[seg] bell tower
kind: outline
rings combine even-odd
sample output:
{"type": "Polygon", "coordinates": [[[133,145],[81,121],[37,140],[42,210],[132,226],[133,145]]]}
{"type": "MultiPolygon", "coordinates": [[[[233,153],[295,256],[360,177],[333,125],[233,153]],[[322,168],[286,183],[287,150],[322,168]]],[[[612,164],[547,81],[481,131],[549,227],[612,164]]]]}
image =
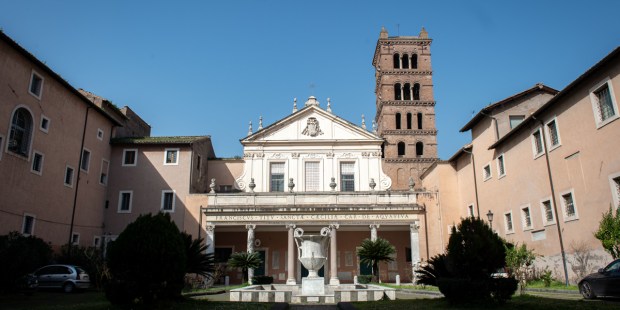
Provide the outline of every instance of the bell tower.
{"type": "Polygon", "coordinates": [[[437,133],[435,121],[435,104],[433,92],[431,57],[430,48],[432,41],[423,27],[418,36],[389,36],[386,29],[382,28],[376,47],[372,63],[375,68],[376,84],[375,88],[376,98],[376,111],[375,120],[377,124],[377,134],[384,139],[383,152],[383,165],[384,171],[392,180],[392,189],[397,190],[404,190],[409,188],[410,177],[415,183],[417,188],[420,184],[420,175],[437,160],[437,133]]]}

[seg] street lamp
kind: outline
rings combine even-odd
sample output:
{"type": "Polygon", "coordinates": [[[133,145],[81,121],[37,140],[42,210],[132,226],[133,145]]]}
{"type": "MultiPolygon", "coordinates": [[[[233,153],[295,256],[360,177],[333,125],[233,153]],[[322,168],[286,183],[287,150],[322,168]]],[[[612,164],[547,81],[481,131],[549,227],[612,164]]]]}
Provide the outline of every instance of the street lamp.
{"type": "Polygon", "coordinates": [[[490,209],[487,214],[486,214],[491,227],[492,227],[493,217],[494,215],[492,211],[490,209]]]}

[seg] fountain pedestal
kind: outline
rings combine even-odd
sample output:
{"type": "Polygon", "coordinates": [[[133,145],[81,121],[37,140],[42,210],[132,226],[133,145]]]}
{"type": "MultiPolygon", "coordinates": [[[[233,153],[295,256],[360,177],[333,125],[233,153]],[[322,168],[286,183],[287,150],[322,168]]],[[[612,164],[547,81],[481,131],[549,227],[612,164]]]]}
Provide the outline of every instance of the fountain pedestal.
{"type": "Polygon", "coordinates": [[[301,295],[312,296],[325,296],[325,285],[324,278],[318,276],[318,271],[325,263],[327,259],[326,255],[330,237],[330,230],[326,227],[321,230],[320,235],[304,235],[302,228],[297,228],[294,233],[298,249],[298,257],[300,261],[309,273],[307,277],[302,278],[301,295]]]}

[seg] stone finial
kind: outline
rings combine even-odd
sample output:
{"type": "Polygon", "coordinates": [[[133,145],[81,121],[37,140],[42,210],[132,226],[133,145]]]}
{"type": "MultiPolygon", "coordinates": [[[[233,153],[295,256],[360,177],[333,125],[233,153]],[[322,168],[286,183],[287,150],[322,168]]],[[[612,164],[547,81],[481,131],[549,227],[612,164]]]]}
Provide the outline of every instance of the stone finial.
{"type": "Polygon", "coordinates": [[[293,178],[289,178],[289,184],[288,182],[289,192],[291,192],[292,193],[295,186],[294,181],[294,179],[293,178]]]}
{"type": "Polygon", "coordinates": [[[327,98],[327,107],[326,111],[331,113],[332,111],[331,107],[331,103],[330,98],[327,98]]]}
{"type": "Polygon", "coordinates": [[[216,179],[214,178],[212,178],[211,181],[209,188],[210,186],[210,193],[215,193],[216,181],[216,179]]]}
{"type": "Polygon", "coordinates": [[[388,37],[388,31],[384,28],[386,27],[382,26],[380,34],[380,38],[383,39],[387,39],[388,37]]]}
{"type": "Polygon", "coordinates": [[[428,38],[428,33],[423,26],[419,34],[419,38],[423,38],[424,39],[428,38]]]}
{"type": "Polygon", "coordinates": [[[314,96],[310,96],[306,102],[305,101],[305,106],[319,106],[320,103],[319,102],[314,96]]]}
{"type": "Polygon", "coordinates": [[[254,189],[256,186],[254,178],[251,178],[250,182],[248,186],[250,188],[251,192],[254,192],[254,189]]]}
{"type": "Polygon", "coordinates": [[[372,129],[374,134],[377,134],[377,124],[375,120],[373,120],[372,123],[372,129]]]}
{"type": "Polygon", "coordinates": [[[331,177],[331,181],[329,185],[332,191],[334,191],[337,185],[335,181],[335,178],[333,177],[331,177]]]}
{"type": "Polygon", "coordinates": [[[410,176],[409,181],[409,190],[412,191],[414,190],[415,182],[413,178],[413,177],[410,176]]]}
{"type": "Polygon", "coordinates": [[[250,135],[252,135],[253,131],[252,127],[252,123],[253,122],[249,121],[248,133],[248,137],[250,135]]]}
{"type": "Polygon", "coordinates": [[[298,111],[297,106],[297,98],[294,98],[294,100],[293,113],[297,112],[298,111]]]}
{"type": "Polygon", "coordinates": [[[261,115],[259,118],[259,124],[258,131],[262,130],[263,129],[263,125],[262,123],[263,119],[261,115]]]}
{"type": "Polygon", "coordinates": [[[364,129],[366,129],[365,117],[363,113],[361,116],[362,118],[361,127],[364,129]]]}
{"type": "Polygon", "coordinates": [[[369,183],[369,187],[374,191],[375,186],[376,188],[376,182],[375,184],[374,178],[371,178],[369,183]]]}

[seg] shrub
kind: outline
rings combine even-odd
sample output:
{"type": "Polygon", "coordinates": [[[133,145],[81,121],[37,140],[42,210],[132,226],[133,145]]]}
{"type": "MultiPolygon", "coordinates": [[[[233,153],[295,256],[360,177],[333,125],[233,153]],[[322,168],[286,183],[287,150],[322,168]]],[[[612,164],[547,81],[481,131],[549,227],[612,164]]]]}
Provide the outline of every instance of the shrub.
{"type": "Polygon", "coordinates": [[[367,284],[371,282],[373,277],[372,275],[358,275],[358,283],[363,284],[367,284]]]}
{"type": "Polygon", "coordinates": [[[472,279],[448,277],[437,278],[437,285],[440,291],[449,302],[457,304],[487,299],[489,295],[489,285],[488,281],[481,279],[476,280],[472,279]]]}
{"type": "Polygon", "coordinates": [[[37,268],[50,263],[52,255],[52,251],[50,245],[41,239],[34,236],[24,236],[19,233],[14,231],[0,237],[0,291],[9,290],[13,290],[17,288],[17,281],[23,276],[34,271],[37,268]]]}
{"type": "Polygon", "coordinates": [[[526,244],[522,244],[520,247],[518,244],[514,246],[510,245],[506,245],[506,264],[508,268],[509,275],[515,277],[519,281],[520,285],[520,293],[523,294],[523,291],[527,285],[527,274],[537,255],[535,254],[533,250],[527,248],[526,244]]]}
{"type": "Polygon", "coordinates": [[[207,279],[212,279],[216,270],[214,253],[206,253],[207,246],[206,245],[203,238],[192,239],[192,236],[182,231],[181,236],[183,238],[187,261],[186,266],[186,273],[193,273],[201,276],[207,279]]]}
{"type": "Polygon", "coordinates": [[[495,301],[499,303],[503,303],[507,300],[510,299],[517,289],[518,287],[518,281],[513,277],[506,278],[491,278],[490,285],[489,289],[491,294],[491,298],[495,301]]]}
{"type": "Polygon", "coordinates": [[[258,252],[247,253],[249,252],[236,252],[231,255],[229,261],[228,259],[228,264],[229,268],[238,268],[242,269],[244,283],[248,281],[247,277],[248,275],[247,273],[248,269],[253,268],[258,268],[262,264],[262,260],[258,252]]]}
{"type": "Polygon", "coordinates": [[[451,276],[446,267],[446,254],[438,254],[430,259],[427,264],[421,266],[420,270],[417,271],[418,275],[418,283],[425,285],[438,286],[437,279],[443,277],[449,277],[451,276]]]}
{"type": "Polygon", "coordinates": [[[620,258],[620,207],[613,211],[612,210],[612,206],[610,205],[609,211],[603,214],[601,220],[599,224],[599,228],[595,234],[595,237],[600,240],[604,249],[615,259],[620,258]]]}
{"type": "Polygon", "coordinates": [[[147,214],[139,216],[136,221],[128,225],[115,241],[109,244],[108,255],[108,265],[111,277],[110,281],[106,286],[106,296],[113,304],[144,303],[151,303],[157,300],[179,298],[183,288],[186,265],[186,254],[182,237],[177,227],[171,220],[169,214],[160,213],[156,215],[147,214]]]}
{"type": "Polygon", "coordinates": [[[544,287],[550,287],[553,280],[552,273],[553,272],[545,268],[545,270],[541,276],[540,278],[543,282],[544,283],[544,287]]]}
{"type": "Polygon", "coordinates": [[[267,284],[272,284],[273,282],[273,277],[271,276],[254,276],[252,279],[252,284],[258,285],[267,284]]]}
{"type": "Polygon", "coordinates": [[[396,251],[393,245],[391,245],[389,241],[381,238],[377,238],[376,240],[367,239],[363,240],[360,246],[357,251],[361,263],[372,267],[372,274],[378,279],[380,274],[378,264],[381,262],[390,262],[394,260],[392,256],[396,251]]]}

